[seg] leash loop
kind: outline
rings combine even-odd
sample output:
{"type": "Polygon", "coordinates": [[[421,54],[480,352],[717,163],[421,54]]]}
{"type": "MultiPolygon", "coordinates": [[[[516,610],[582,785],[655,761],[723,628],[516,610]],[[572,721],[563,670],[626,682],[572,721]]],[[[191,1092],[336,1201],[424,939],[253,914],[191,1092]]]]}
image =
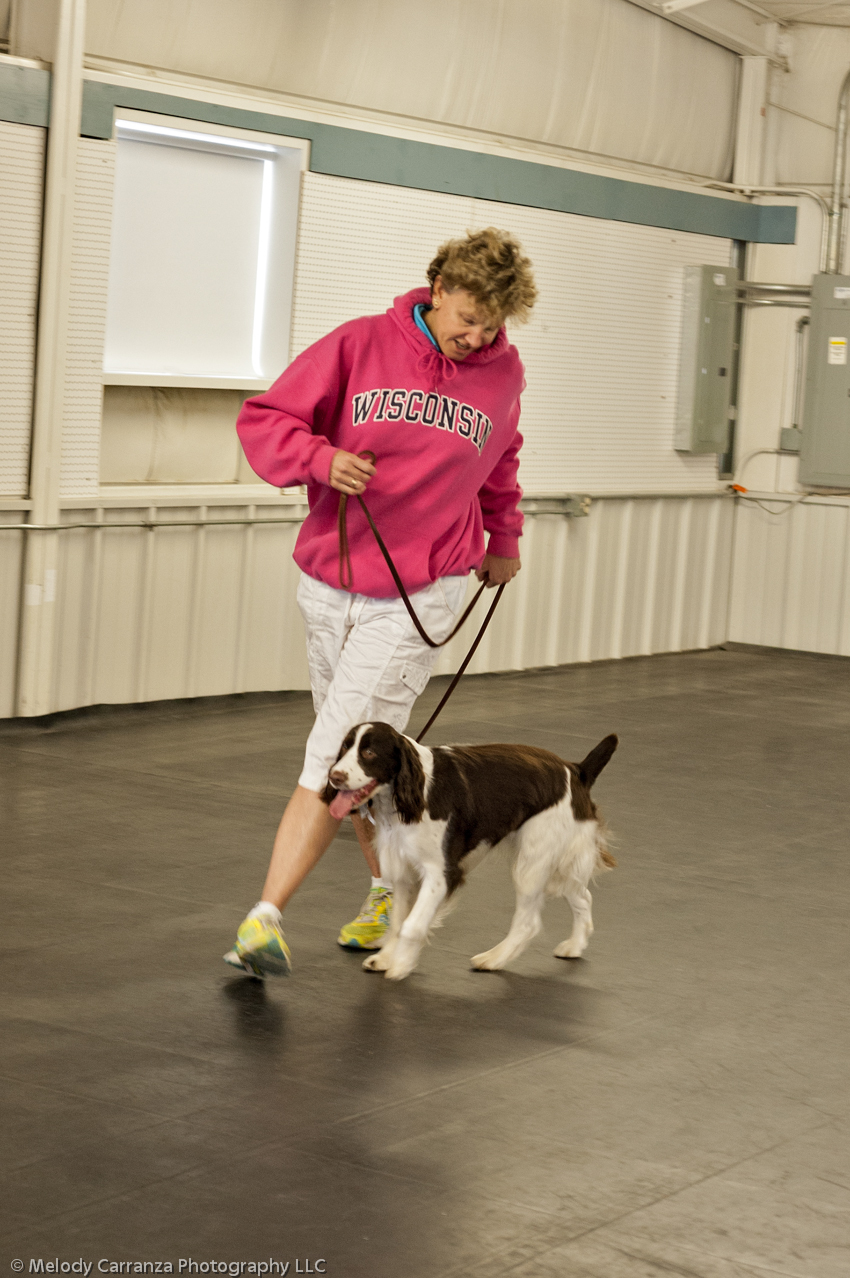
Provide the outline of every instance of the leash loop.
{"type": "MultiPolygon", "coordinates": [[[[446,638],[439,642],[432,639],[424,629],[412,605],[395,565],[362,495],[356,494],[358,500],[406,609],[419,635],[428,646],[435,649],[445,646],[460,630],[470,615],[488,583],[483,582],[460,618],[446,638]]],[[[496,594],[477,635],[462,664],[436,709],[416,739],[418,743],[434,723],[463,675],[480,643],[504,591],[506,582],[497,587],[496,594]]],[[[348,495],[340,492],[338,510],[339,558],[339,580],[342,589],[351,590],[353,582],[353,573],[347,527],[347,516],[348,495]]],[[[370,450],[365,450],[357,455],[375,465],[377,461],[376,455],[370,450]]]]}

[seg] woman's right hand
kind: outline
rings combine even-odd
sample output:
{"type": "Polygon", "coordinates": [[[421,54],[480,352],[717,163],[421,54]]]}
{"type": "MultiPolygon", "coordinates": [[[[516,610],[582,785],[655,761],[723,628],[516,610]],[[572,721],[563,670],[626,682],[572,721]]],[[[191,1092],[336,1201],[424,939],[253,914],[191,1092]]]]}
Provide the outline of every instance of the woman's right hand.
{"type": "Polygon", "coordinates": [[[349,452],[338,450],[332,459],[329,476],[329,483],[331,487],[347,495],[355,495],[363,493],[371,478],[376,472],[375,466],[369,461],[349,452]]]}

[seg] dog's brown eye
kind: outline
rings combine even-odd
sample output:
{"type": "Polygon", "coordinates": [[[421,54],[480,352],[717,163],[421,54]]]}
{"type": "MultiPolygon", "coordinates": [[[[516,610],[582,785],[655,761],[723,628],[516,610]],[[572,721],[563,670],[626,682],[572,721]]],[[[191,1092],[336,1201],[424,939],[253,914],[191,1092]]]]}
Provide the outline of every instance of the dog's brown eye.
{"type": "Polygon", "coordinates": [[[367,759],[371,759],[375,758],[375,753],[373,750],[366,748],[361,751],[362,758],[367,759]]]}

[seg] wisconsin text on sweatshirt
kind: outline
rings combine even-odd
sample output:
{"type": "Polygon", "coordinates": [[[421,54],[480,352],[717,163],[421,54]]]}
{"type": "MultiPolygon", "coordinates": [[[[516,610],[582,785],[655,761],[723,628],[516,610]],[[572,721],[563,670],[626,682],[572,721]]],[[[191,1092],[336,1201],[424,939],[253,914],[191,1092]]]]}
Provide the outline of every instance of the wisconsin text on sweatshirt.
{"type": "Polygon", "coordinates": [[[412,424],[419,422],[424,425],[453,433],[470,440],[480,453],[492,431],[493,425],[489,418],[471,405],[432,391],[427,394],[420,390],[381,388],[355,394],[352,398],[352,422],[355,427],[370,421],[404,421],[412,424]]]}

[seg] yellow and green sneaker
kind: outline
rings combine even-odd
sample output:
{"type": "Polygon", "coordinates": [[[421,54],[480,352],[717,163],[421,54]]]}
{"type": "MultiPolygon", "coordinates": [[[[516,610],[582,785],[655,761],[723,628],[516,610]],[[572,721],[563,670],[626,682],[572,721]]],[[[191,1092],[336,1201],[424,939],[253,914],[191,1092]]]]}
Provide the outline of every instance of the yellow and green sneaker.
{"type": "Polygon", "coordinates": [[[381,942],[389,926],[392,903],[392,889],[383,886],[372,888],[359,914],[354,920],[343,927],[338,938],[338,944],[345,948],[367,950],[378,950],[381,946],[381,942]]]}
{"type": "Polygon", "coordinates": [[[226,963],[257,977],[276,976],[287,976],[291,974],[292,967],[290,951],[278,922],[269,913],[256,916],[252,914],[243,921],[237,932],[237,938],[233,949],[223,956],[226,963]]]}

